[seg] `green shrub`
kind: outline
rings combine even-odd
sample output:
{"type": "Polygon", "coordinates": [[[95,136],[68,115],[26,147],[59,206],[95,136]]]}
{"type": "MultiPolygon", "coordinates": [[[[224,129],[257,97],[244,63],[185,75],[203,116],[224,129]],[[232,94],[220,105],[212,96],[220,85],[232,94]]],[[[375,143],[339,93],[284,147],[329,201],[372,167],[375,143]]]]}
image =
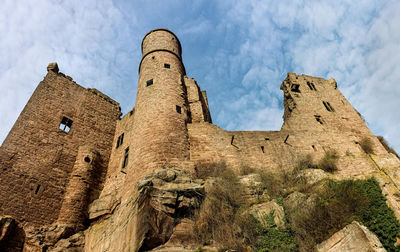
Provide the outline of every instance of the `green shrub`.
{"type": "Polygon", "coordinates": [[[255,225],[256,234],[254,235],[257,237],[256,250],[260,252],[275,251],[298,251],[298,245],[295,238],[293,231],[288,223],[283,227],[277,227],[274,221],[274,214],[273,212],[268,215],[264,217],[268,225],[264,226],[256,219],[252,215],[251,218],[255,225]]]}
{"type": "Polygon", "coordinates": [[[367,207],[369,203],[367,197],[360,186],[351,180],[339,182],[329,181],[324,187],[318,191],[313,204],[309,204],[301,207],[290,216],[291,223],[296,233],[297,239],[305,250],[312,250],[315,245],[323,241],[354,220],[358,220],[357,213],[359,213],[367,207]]]}
{"type": "Polygon", "coordinates": [[[400,225],[391,209],[386,205],[386,201],[376,180],[372,178],[367,180],[347,180],[336,182],[331,180],[321,189],[316,194],[316,198],[314,204],[303,206],[291,214],[290,218],[290,222],[296,234],[297,239],[304,250],[311,250],[317,244],[325,240],[348,224],[355,220],[360,222],[367,227],[371,231],[375,233],[387,251],[400,251],[400,247],[394,247],[395,240],[400,234],[400,225]]]}
{"type": "Polygon", "coordinates": [[[395,247],[394,244],[396,241],[396,237],[400,237],[400,225],[395,216],[393,210],[388,207],[386,203],[386,199],[383,195],[380,187],[377,181],[373,178],[360,182],[363,189],[366,193],[370,202],[369,207],[362,212],[360,216],[363,224],[368,227],[368,229],[376,234],[384,247],[388,251],[400,251],[400,247],[395,247]]]}
{"type": "Polygon", "coordinates": [[[390,146],[384,138],[383,136],[377,136],[378,139],[386,150],[387,151],[390,153],[391,153],[397,156],[397,158],[400,158],[396,151],[391,147],[390,146]]]}
{"type": "Polygon", "coordinates": [[[374,152],[373,147],[373,143],[371,139],[367,137],[365,137],[360,141],[360,145],[363,151],[368,154],[373,154],[374,152]]]}
{"type": "Polygon", "coordinates": [[[331,149],[326,152],[324,157],[319,161],[317,167],[327,172],[333,172],[337,170],[337,162],[339,158],[339,156],[336,150],[332,149],[331,149]]]}

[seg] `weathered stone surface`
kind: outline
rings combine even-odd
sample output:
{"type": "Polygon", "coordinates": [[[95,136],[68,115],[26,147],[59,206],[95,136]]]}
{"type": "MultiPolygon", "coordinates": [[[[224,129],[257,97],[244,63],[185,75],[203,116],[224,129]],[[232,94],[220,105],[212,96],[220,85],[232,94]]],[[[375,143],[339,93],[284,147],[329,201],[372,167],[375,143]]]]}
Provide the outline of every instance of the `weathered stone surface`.
{"type": "Polygon", "coordinates": [[[8,251],[13,252],[22,251],[24,242],[25,240],[25,234],[22,228],[18,226],[18,223],[12,217],[8,216],[0,216],[0,251],[8,251]]]}
{"type": "Polygon", "coordinates": [[[102,217],[87,230],[86,237],[85,248],[91,251],[128,251],[149,250],[159,246],[165,243],[172,237],[171,245],[183,244],[185,242],[180,239],[186,239],[185,233],[191,225],[189,219],[193,214],[193,210],[199,207],[204,195],[204,187],[200,181],[193,180],[187,172],[174,168],[164,168],[146,176],[137,183],[137,190],[117,207],[111,215],[102,217]]]}
{"type": "Polygon", "coordinates": [[[304,169],[306,170],[301,170],[298,175],[298,178],[303,179],[304,179],[307,184],[314,184],[322,180],[327,179],[331,177],[328,173],[320,169],[304,169]]]}
{"type": "Polygon", "coordinates": [[[273,217],[273,220],[276,226],[280,227],[285,225],[285,223],[284,219],[285,215],[283,207],[279,205],[276,201],[277,200],[273,200],[271,201],[251,206],[248,212],[250,214],[254,216],[262,225],[266,226],[266,227],[270,225],[268,222],[268,218],[272,213],[273,217]]]}
{"type": "Polygon", "coordinates": [[[62,239],[57,242],[54,246],[49,248],[47,251],[52,252],[80,252],[84,251],[84,239],[85,237],[84,232],[80,232],[73,235],[66,239],[62,239]]]}
{"type": "Polygon", "coordinates": [[[382,252],[386,251],[376,236],[364,226],[359,224],[358,222],[354,221],[336,233],[328,239],[321,243],[316,246],[316,250],[320,252],[334,252],[338,251],[345,252],[361,251],[382,252]]]}
{"type": "Polygon", "coordinates": [[[49,63],[47,67],[47,71],[54,71],[52,72],[58,73],[59,71],[58,65],[55,61],[54,63],[49,63]]]}

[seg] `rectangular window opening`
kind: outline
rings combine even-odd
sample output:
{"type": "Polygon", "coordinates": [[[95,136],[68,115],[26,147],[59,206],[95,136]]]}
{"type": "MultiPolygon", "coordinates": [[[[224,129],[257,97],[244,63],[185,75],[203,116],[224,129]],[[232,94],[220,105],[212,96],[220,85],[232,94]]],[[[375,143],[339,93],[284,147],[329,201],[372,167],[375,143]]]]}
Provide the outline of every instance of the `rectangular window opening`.
{"type": "Polygon", "coordinates": [[[297,84],[292,84],[291,87],[291,91],[300,93],[299,86],[301,85],[297,84]]]}
{"type": "Polygon", "coordinates": [[[73,121],[70,119],[66,117],[63,117],[61,122],[59,126],[59,130],[60,129],[67,133],[70,131],[73,121]]]}
{"type": "Polygon", "coordinates": [[[170,69],[170,64],[166,64],[165,62],[164,67],[165,68],[170,69]]]}
{"type": "Polygon", "coordinates": [[[153,85],[153,79],[151,79],[146,82],[146,86],[150,86],[153,85]]]}
{"type": "Polygon", "coordinates": [[[329,102],[323,101],[323,103],[326,109],[330,112],[334,112],[334,110],[332,106],[331,106],[329,102]]]}
{"type": "Polygon", "coordinates": [[[265,153],[264,150],[264,146],[261,146],[261,149],[263,153],[265,153]]]}
{"type": "Polygon", "coordinates": [[[118,138],[116,148],[117,148],[123,144],[124,137],[124,133],[122,133],[118,138]]]}
{"type": "Polygon", "coordinates": [[[181,114],[182,110],[181,112],[181,107],[177,105],[176,104],[176,109],[177,113],[181,114]]]}
{"type": "Polygon", "coordinates": [[[129,151],[129,147],[128,146],[125,150],[124,158],[122,166],[122,170],[123,169],[127,166],[128,162],[129,151]]]}

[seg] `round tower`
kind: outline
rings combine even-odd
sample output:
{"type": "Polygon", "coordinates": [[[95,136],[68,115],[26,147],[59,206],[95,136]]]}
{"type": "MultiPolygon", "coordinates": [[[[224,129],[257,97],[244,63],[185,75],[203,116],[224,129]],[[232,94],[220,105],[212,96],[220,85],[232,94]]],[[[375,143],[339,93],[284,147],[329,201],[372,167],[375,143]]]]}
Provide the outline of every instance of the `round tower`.
{"type": "Polygon", "coordinates": [[[164,29],[155,29],[146,34],[142,42],[142,59],[139,68],[139,77],[135,108],[134,129],[134,139],[132,139],[133,169],[135,176],[143,175],[152,171],[157,168],[166,167],[173,167],[184,168],[183,163],[189,159],[189,147],[188,134],[186,125],[187,119],[187,102],[186,89],[183,81],[185,73],[185,71],[181,56],[181,46],[179,41],[175,34],[168,30],[164,29]]]}

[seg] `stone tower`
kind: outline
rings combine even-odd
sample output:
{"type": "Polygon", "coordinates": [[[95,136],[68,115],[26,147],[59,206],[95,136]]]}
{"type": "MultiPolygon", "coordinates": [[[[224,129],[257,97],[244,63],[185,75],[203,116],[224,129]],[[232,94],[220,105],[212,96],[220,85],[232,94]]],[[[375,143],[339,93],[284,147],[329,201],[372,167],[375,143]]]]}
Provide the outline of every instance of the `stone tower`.
{"type": "Polygon", "coordinates": [[[188,114],[186,89],[184,83],[185,69],[182,62],[181,51],[181,46],[179,41],[175,34],[168,30],[164,29],[155,29],[146,34],[142,42],[142,59],[139,68],[139,77],[135,110],[135,114],[134,139],[131,140],[132,146],[134,165],[134,170],[140,169],[146,173],[155,168],[159,168],[163,166],[179,166],[182,162],[189,159],[189,147],[187,127],[188,114]]]}

